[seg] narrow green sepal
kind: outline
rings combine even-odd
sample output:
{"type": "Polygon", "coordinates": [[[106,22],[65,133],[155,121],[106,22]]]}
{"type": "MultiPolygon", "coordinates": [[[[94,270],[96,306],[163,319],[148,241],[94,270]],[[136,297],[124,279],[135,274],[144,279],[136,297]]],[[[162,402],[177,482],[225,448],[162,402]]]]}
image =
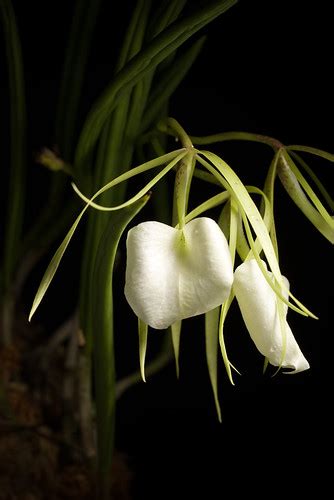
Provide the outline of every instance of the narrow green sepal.
{"type": "Polygon", "coordinates": [[[177,321],[177,322],[171,325],[171,330],[173,349],[175,358],[176,374],[177,378],[179,378],[179,356],[180,340],[182,321],[177,321]]]}
{"type": "Polygon", "coordinates": [[[148,326],[148,325],[138,318],[138,325],[139,347],[139,356],[140,370],[141,376],[143,381],[146,382],[145,373],[145,363],[147,346],[148,326]]]}
{"type": "Polygon", "coordinates": [[[218,394],[217,370],[218,354],[218,339],[219,325],[220,307],[218,307],[205,314],[205,335],[206,355],[207,365],[214,398],[217,414],[219,422],[222,422],[222,418],[221,411],[218,394]]]}

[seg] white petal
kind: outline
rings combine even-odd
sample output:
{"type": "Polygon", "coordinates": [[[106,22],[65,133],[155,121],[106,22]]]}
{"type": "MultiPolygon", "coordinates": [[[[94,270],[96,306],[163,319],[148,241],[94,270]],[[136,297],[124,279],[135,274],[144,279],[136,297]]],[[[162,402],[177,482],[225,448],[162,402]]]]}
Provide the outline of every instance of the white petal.
{"type": "Polygon", "coordinates": [[[228,296],[233,282],[233,270],[228,245],[225,237],[216,222],[208,218],[198,218],[189,222],[182,231],[161,223],[152,221],[142,223],[130,230],[127,239],[127,260],[125,294],[130,305],[138,317],[147,324],[158,329],[164,329],[179,320],[204,313],[216,307],[224,302],[228,296]]]}
{"type": "MultiPolygon", "coordinates": [[[[283,334],[281,324],[277,308],[277,300],[280,300],[265,279],[255,259],[251,259],[243,263],[235,270],[233,288],[244,320],[251,337],[259,351],[266,356],[271,364],[291,368],[296,372],[302,371],[308,369],[309,365],[301,351],[286,320],[284,328],[286,337],[285,352],[284,358],[282,362],[283,340],[283,334]]],[[[287,306],[284,305],[283,310],[286,317],[287,312],[287,306]]],[[[285,277],[285,287],[289,285],[288,281],[285,277]]],[[[269,273],[271,277],[273,273],[269,273]]]]}

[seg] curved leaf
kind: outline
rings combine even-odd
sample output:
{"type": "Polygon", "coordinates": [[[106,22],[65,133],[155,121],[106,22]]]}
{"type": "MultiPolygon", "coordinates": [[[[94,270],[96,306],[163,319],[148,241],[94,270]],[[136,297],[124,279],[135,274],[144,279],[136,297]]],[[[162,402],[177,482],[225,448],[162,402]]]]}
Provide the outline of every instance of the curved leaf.
{"type": "Polygon", "coordinates": [[[153,69],[195,33],[231,7],[236,3],[236,0],[219,0],[205,7],[184,19],[174,23],[157,36],[136,56],[118,73],[112,83],[97,101],[90,112],[83,127],[76,153],[76,157],[75,164],[80,166],[84,159],[94,146],[99,135],[103,125],[124,92],[131,88],[149,72],[153,69]]]}
{"type": "Polygon", "coordinates": [[[106,228],[99,243],[93,275],[93,302],[92,306],[94,322],[93,327],[94,334],[93,342],[95,382],[98,453],[98,472],[103,484],[110,475],[110,469],[113,453],[115,414],[115,402],[116,394],[113,322],[114,317],[113,308],[113,293],[112,286],[113,270],[116,253],[121,236],[129,223],[148,201],[149,196],[145,196],[129,207],[119,212],[111,214],[106,228]]]}

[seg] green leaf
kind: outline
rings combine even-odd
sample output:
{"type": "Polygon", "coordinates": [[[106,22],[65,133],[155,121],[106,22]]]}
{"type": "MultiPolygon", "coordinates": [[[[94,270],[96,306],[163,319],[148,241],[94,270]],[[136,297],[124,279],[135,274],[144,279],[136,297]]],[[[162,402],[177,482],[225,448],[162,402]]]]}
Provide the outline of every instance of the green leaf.
{"type": "Polygon", "coordinates": [[[186,51],[177,57],[165,70],[163,75],[159,75],[159,80],[152,93],[148,102],[147,109],[142,121],[141,129],[144,133],[159,115],[162,108],[179,85],[186,75],[196,59],[202,48],[205,41],[205,37],[201,37],[186,51]]]}
{"type": "Polygon", "coordinates": [[[236,3],[236,0],[219,0],[205,7],[184,19],[176,22],[154,38],[138,55],[131,59],[116,76],[110,85],[100,97],[92,108],[87,118],[81,133],[76,153],[75,163],[77,167],[81,165],[94,146],[105,122],[115,107],[122,94],[130,89],[147,74],[195,33],[231,7],[236,3]]]}
{"type": "Polygon", "coordinates": [[[149,39],[153,39],[155,37],[160,33],[170,24],[176,20],[182,11],[184,7],[188,0],[162,0],[157,3],[157,7],[153,14],[148,31],[149,39]]]}
{"type": "Polygon", "coordinates": [[[71,158],[76,121],[78,117],[78,110],[87,62],[97,17],[101,6],[101,0],[87,0],[83,3],[82,0],[76,0],[75,6],[73,11],[71,27],[66,47],[66,51],[64,61],[62,78],[59,93],[56,120],[56,143],[60,149],[62,157],[69,161],[71,158]]]}
{"type": "Polygon", "coordinates": [[[115,410],[115,372],[113,323],[114,319],[112,282],[115,257],[119,242],[122,234],[130,222],[148,201],[149,196],[145,196],[132,205],[119,212],[111,214],[106,229],[101,237],[95,261],[93,279],[93,301],[92,308],[94,321],[93,326],[94,335],[93,340],[96,406],[98,453],[98,472],[103,484],[110,475],[110,468],[112,459],[114,440],[115,410]]]}
{"type": "Polygon", "coordinates": [[[5,290],[9,287],[16,269],[20,250],[24,208],[26,167],[26,112],[24,74],[20,40],[14,12],[12,6],[12,1],[4,0],[0,2],[0,17],[3,27],[8,69],[8,77],[10,105],[10,162],[9,185],[6,189],[7,199],[6,224],[4,237],[3,272],[3,286],[5,290]]]}

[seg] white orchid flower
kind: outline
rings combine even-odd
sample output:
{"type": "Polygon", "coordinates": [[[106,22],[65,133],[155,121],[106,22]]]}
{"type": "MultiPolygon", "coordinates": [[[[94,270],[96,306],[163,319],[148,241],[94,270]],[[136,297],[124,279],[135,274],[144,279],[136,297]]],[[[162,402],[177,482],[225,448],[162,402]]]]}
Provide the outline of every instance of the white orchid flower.
{"type": "Polygon", "coordinates": [[[209,218],[203,217],[194,219],[185,225],[182,230],[154,221],[144,222],[131,229],[128,234],[127,241],[127,260],[125,294],[128,301],[135,314],[145,323],[156,329],[164,329],[176,322],[183,319],[204,313],[222,304],[228,298],[233,282],[233,268],[227,240],[216,222],[209,218]]]}
{"type": "MultiPolygon", "coordinates": [[[[266,280],[256,260],[252,259],[243,263],[235,270],[233,288],[245,323],[251,337],[259,351],[265,356],[272,365],[277,366],[281,366],[294,369],[291,373],[299,372],[309,368],[309,364],[302,353],[286,320],[286,317],[288,308],[275,293],[266,280]],[[278,307],[281,306],[282,315],[280,319],[278,307]],[[281,304],[277,303],[281,300],[281,304]]],[[[283,289],[283,295],[286,299],[288,295],[289,283],[287,279],[283,277],[285,290],[283,289]]],[[[268,272],[268,273],[272,279],[272,273],[268,272]]],[[[265,261],[263,264],[266,267],[265,261]]]]}

